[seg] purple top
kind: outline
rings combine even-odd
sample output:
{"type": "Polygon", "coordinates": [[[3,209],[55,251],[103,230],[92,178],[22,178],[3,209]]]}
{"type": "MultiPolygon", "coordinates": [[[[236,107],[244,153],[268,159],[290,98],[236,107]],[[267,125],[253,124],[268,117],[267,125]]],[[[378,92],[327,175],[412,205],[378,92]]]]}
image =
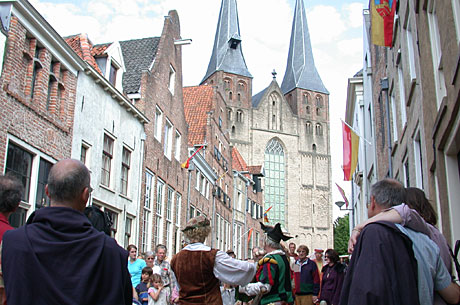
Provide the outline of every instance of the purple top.
{"type": "Polygon", "coordinates": [[[449,272],[451,272],[452,268],[451,258],[447,242],[445,238],[439,230],[435,227],[428,223],[420,216],[416,210],[412,209],[407,205],[403,203],[397,206],[391,207],[398,212],[402,219],[401,225],[409,228],[415,231],[423,233],[429,236],[431,240],[435,242],[438,246],[440,250],[440,254],[442,259],[446,266],[449,272]]]}
{"type": "Polygon", "coordinates": [[[338,305],[339,303],[342,286],[345,275],[344,271],[346,266],[338,262],[332,266],[326,265],[322,268],[322,276],[321,291],[318,299],[326,301],[328,305],[338,305]]]}

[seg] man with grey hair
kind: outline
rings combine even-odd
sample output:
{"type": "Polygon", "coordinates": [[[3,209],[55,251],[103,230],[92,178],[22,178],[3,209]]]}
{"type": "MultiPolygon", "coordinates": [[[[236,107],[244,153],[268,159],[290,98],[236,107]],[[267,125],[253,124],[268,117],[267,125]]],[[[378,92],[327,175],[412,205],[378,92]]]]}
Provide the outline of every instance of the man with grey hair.
{"type": "MultiPolygon", "coordinates": [[[[425,235],[389,222],[374,222],[365,226],[361,233],[353,252],[343,285],[340,304],[347,305],[419,304],[433,304],[433,293],[435,289],[449,303],[455,304],[459,302],[460,292],[458,285],[452,283],[448,272],[439,255],[439,248],[425,235]]],[[[371,187],[370,202],[368,206],[368,218],[372,217],[387,209],[405,202],[405,189],[398,181],[391,179],[385,179],[376,183],[371,187]]]]}
{"type": "Polygon", "coordinates": [[[158,270],[163,282],[164,288],[168,293],[171,297],[171,301],[175,303],[178,295],[179,290],[176,277],[173,270],[172,270],[169,262],[165,260],[166,256],[167,250],[166,246],[162,244],[158,244],[155,249],[156,255],[154,262],[154,273],[158,270]]]}
{"type": "Polygon", "coordinates": [[[128,258],[127,251],[118,246],[115,240],[96,230],[83,213],[91,191],[90,182],[90,173],[84,164],[77,160],[68,159],[57,162],[51,169],[45,191],[50,200],[50,206],[35,211],[29,218],[26,225],[18,229],[5,232],[3,241],[2,256],[3,275],[8,305],[50,304],[132,304],[132,287],[126,263],[128,258]],[[110,293],[101,293],[101,291],[110,291],[110,293]]]}

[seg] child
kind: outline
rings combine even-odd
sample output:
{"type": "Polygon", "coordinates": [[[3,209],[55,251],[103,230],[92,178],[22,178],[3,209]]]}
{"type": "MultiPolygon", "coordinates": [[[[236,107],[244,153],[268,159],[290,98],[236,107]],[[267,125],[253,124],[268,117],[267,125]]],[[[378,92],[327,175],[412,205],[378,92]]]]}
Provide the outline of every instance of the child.
{"type": "Polygon", "coordinates": [[[138,297],[138,301],[143,305],[148,305],[148,289],[150,288],[151,284],[151,277],[153,273],[153,271],[151,267],[144,267],[142,270],[141,278],[141,282],[135,287],[138,297]]]}
{"type": "Polygon", "coordinates": [[[167,291],[163,290],[163,283],[160,275],[156,273],[152,275],[151,279],[153,283],[153,287],[150,287],[148,290],[149,297],[148,300],[148,305],[166,305],[170,304],[168,302],[169,296],[167,291]]]}

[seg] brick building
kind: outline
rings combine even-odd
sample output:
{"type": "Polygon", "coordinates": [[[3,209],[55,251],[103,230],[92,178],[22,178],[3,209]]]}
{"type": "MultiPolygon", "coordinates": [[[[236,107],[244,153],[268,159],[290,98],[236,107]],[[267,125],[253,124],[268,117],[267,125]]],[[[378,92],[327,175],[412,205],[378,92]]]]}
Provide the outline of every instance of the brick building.
{"type": "MultiPolygon", "coordinates": [[[[460,238],[460,227],[455,220],[455,216],[460,212],[459,201],[460,170],[459,95],[460,82],[457,76],[459,68],[460,22],[460,5],[458,1],[426,1],[402,0],[397,5],[392,48],[373,46],[369,38],[371,27],[369,20],[369,11],[365,10],[364,79],[364,101],[371,101],[373,115],[371,121],[375,127],[375,139],[371,139],[375,148],[375,155],[363,155],[359,158],[373,157],[376,161],[373,172],[377,181],[387,176],[400,180],[406,187],[417,187],[424,190],[438,214],[438,226],[449,242],[460,238]]],[[[353,186],[363,192],[362,184],[353,186]]],[[[354,121],[362,125],[362,120],[354,121]]],[[[360,206],[361,210],[365,211],[365,206],[360,206]]],[[[362,200],[361,205],[367,202],[362,200]]]]}
{"type": "Polygon", "coordinates": [[[6,43],[1,46],[4,54],[0,94],[1,103],[0,112],[0,172],[5,173],[12,172],[21,179],[25,187],[24,197],[17,212],[10,218],[12,225],[17,227],[24,224],[26,217],[36,209],[49,205],[49,200],[44,191],[50,167],[58,160],[71,157],[71,153],[77,81],[78,72],[84,70],[84,63],[54,30],[28,2],[21,1],[1,2],[2,35],[6,43]]]}
{"type": "Polygon", "coordinates": [[[141,220],[138,245],[141,253],[153,249],[155,245],[162,244],[166,245],[170,254],[174,254],[180,249],[181,237],[180,229],[186,218],[184,202],[187,188],[187,171],[181,167],[181,163],[186,159],[188,133],[184,112],[182,92],[182,61],[181,50],[183,42],[180,36],[180,25],[178,16],[176,11],[171,11],[165,18],[162,32],[160,37],[154,37],[124,41],[120,42],[126,71],[123,77],[123,88],[124,92],[135,106],[141,110],[150,122],[145,125],[146,138],[141,189],[141,206],[139,216],[141,220]]]}

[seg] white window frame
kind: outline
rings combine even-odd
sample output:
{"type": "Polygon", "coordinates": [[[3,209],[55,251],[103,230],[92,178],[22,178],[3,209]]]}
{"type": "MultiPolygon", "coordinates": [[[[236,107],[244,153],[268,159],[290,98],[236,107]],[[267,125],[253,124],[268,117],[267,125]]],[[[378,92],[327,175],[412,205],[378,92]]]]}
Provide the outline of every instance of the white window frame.
{"type": "Polygon", "coordinates": [[[175,136],[175,159],[178,161],[180,161],[181,145],[181,136],[180,132],[176,129],[175,136]]]}
{"type": "Polygon", "coordinates": [[[427,14],[428,18],[428,24],[431,43],[432,59],[433,63],[435,88],[437,108],[439,109],[443,99],[447,94],[443,68],[441,63],[442,53],[439,28],[438,19],[436,12],[436,1],[431,0],[428,4],[427,14]]]}
{"type": "Polygon", "coordinates": [[[393,142],[399,141],[398,140],[398,124],[396,107],[396,103],[394,93],[393,91],[390,96],[391,107],[392,123],[393,138],[393,142]]]}
{"type": "Polygon", "coordinates": [[[400,114],[401,130],[402,130],[407,122],[406,108],[405,91],[405,87],[404,80],[403,71],[401,63],[398,66],[398,79],[400,102],[400,114]]]}
{"type": "Polygon", "coordinates": [[[172,95],[174,95],[175,87],[176,72],[173,66],[171,64],[170,66],[169,75],[169,79],[168,88],[172,95]]]}
{"type": "Polygon", "coordinates": [[[166,121],[164,129],[164,144],[163,142],[164,150],[164,155],[170,160],[171,160],[172,146],[172,136],[173,126],[169,119],[166,118],[166,121]]]}
{"type": "Polygon", "coordinates": [[[130,189],[130,180],[129,178],[131,170],[130,171],[131,166],[131,162],[132,150],[125,146],[123,146],[122,151],[122,163],[120,177],[120,193],[125,196],[128,196],[130,189]],[[126,177],[126,190],[123,189],[123,184],[125,180],[123,180],[123,172],[125,168],[127,170],[126,177]],[[125,152],[127,152],[128,156],[128,163],[125,162],[124,157],[125,152]]]}
{"type": "Polygon", "coordinates": [[[162,130],[163,116],[163,112],[157,105],[156,107],[155,116],[155,120],[154,137],[160,142],[161,142],[161,138],[163,129],[162,130]]]}
{"type": "Polygon", "coordinates": [[[141,241],[142,250],[143,252],[147,251],[151,249],[151,244],[152,228],[151,224],[152,212],[152,198],[153,198],[152,194],[154,187],[155,176],[150,171],[146,171],[145,175],[146,175],[144,207],[144,213],[142,221],[143,223],[143,233],[141,241]]]}
{"type": "Polygon", "coordinates": [[[413,39],[414,39],[412,31],[412,26],[411,21],[412,17],[412,13],[410,12],[408,16],[408,19],[406,29],[407,54],[409,73],[411,82],[417,78],[416,68],[415,61],[415,51],[413,39]]]}
{"type": "Polygon", "coordinates": [[[460,1],[458,0],[452,0],[452,4],[453,16],[454,24],[456,32],[457,45],[460,45],[460,1]]]}
{"type": "Polygon", "coordinates": [[[422,146],[421,139],[420,130],[417,130],[414,139],[414,163],[415,169],[416,187],[421,189],[425,188],[423,187],[424,181],[423,173],[422,146]]]}

